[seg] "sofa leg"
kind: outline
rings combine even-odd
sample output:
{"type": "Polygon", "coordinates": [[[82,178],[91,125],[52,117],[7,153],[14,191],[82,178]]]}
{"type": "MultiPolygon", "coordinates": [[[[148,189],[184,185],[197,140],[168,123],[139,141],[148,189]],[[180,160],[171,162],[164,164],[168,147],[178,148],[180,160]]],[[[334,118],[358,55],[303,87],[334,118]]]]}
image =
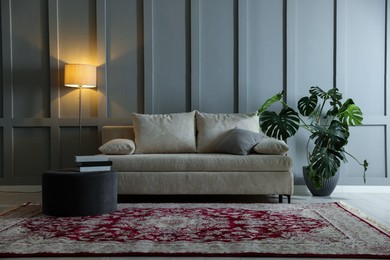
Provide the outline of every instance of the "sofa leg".
{"type": "Polygon", "coordinates": [[[283,203],[283,196],[286,196],[287,198],[288,204],[292,203],[291,202],[291,195],[279,195],[279,203],[283,203]]]}

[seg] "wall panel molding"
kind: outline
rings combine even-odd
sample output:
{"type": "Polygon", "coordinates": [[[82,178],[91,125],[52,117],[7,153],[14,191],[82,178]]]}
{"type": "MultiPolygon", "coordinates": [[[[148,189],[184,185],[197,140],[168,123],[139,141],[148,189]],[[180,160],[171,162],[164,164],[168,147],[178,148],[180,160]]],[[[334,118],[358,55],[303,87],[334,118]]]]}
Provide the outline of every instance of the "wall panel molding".
{"type": "Polygon", "coordinates": [[[4,151],[5,153],[4,144],[4,133],[3,135],[4,130],[3,127],[0,127],[0,147],[3,149],[0,149],[0,180],[5,177],[4,164],[4,151]]]}
{"type": "MultiPolygon", "coordinates": [[[[285,69],[286,63],[285,59],[286,55],[285,51],[284,8],[284,0],[269,1],[263,0],[248,1],[247,14],[247,40],[246,44],[247,50],[247,75],[246,86],[247,90],[246,101],[246,112],[250,112],[257,111],[262,103],[272,96],[284,89],[284,77],[286,76],[285,69]]],[[[238,46],[241,46],[241,38],[238,46]]]]}
{"type": "Polygon", "coordinates": [[[200,99],[201,90],[200,85],[201,72],[200,68],[201,60],[200,54],[201,50],[200,39],[201,35],[200,28],[200,0],[191,0],[191,110],[197,110],[202,111],[200,99]]]}
{"type": "Polygon", "coordinates": [[[10,6],[11,32],[12,43],[11,47],[12,65],[12,81],[13,117],[19,118],[24,117],[46,118],[50,117],[50,67],[49,63],[50,59],[49,47],[48,16],[48,0],[20,0],[18,1],[12,1],[10,6]]]}
{"type": "Polygon", "coordinates": [[[49,48],[50,58],[49,62],[50,70],[50,94],[51,98],[50,117],[51,121],[55,121],[53,126],[53,122],[50,129],[51,148],[50,146],[51,155],[50,168],[54,169],[59,167],[60,163],[60,157],[55,155],[60,154],[60,138],[58,125],[57,120],[60,116],[60,94],[61,80],[59,52],[58,21],[58,1],[48,1],[48,16],[49,40],[49,48]]]}
{"type": "Polygon", "coordinates": [[[144,103],[145,113],[156,113],[154,105],[154,49],[153,42],[154,44],[153,9],[153,0],[144,0],[144,61],[145,67],[144,90],[145,95],[144,98],[144,103]]]}
{"type": "Polygon", "coordinates": [[[2,37],[2,60],[3,80],[2,84],[3,96],[2,100],[3,106],[3,118],[13,118],[13,93],[12,88],[13,84],[12,79],[13,70],[12,61],[12,37],[11,12],[11,0],[1,0],[1,13],[2,31],[1,29],[2,37]]]}
{"type": "Polygon", "coordinates": [[[137,112],[142,113],[144,109],[144,53],[143,49],[144,35],[143,6],[144,4],[142,0],[119,0],[115,1],[101,1],[97,2],[97,26],[99,71],[101,75],[98,74],[99,80],[102,84],[98,86],[99,100],[102,100],[100,111],[105,116],[107,120],[129,118],[132,112],[137,112]]]}
{"type": "Polygon", "coordinates": [[[189,1],[176,0],[156,1],[144,1],[144,18],[145,68],[145,110],[149,113],[159,113],[182,112],[188,111],[191,107],[190,100],[190,76],[191,72],[190,65],[190,19],[189,15],[190,11],[190,6],[189,1]]]}
{"type": "MultiPolygon", "coordinates": [[[[389,147],[388,134],[389,121],[387,111],[388,96],[386,83],[388,74],[387,63],[387,14],[387,0],[358,0],[354,1],[348,0],[337,0],[337,8],[337,73],[336,82],[337,86],[346,97],[352,97],[362,110],[364,115],[363,125],[353,129],[348,147],[352,147],[353,154],[358,154],[357,159],[362,160],[368,158],[369,166],[367,173],[368,184],[377,185],[385,183],[390,184],[388,176],[388,162],[389,158],[388,151],[389,147]],[[364,151],[370,151],[369,153],[361,152],[356,147],[365,147],[364,151]]],[[[340,184],[362,184],[361,171],[354,160],[350,159],[348,164],[343,167],[340,184]]]]}
{"type": "Polygon", "coordinates": [[[386,43],[385,44],[385,54],[386,52],[385,63],[386,61],[385,67],[386,71],[385,72],[385,79],[384,81],[386,85],[385,88],[385,94],[386,92],[385,99],[386,97],[385,104],[385,110],[386,108],[385,115],[385,139],[386,145],[385,154],[386,162],[386,166],[387,172],[386,170],[385,177],[390,179],[390,175],[388,171],[389,170],[390,154],[390,150],[389,152],[390,146],[390,91],[387,89],[389,80],[390,70],[390,58],[389,54],[390,46],[390,42],[388,38],[390,34],[390,21],[389,17],[390,11],[390,5],[388,1],[389,0],[386,0],[385,4],[386,8],[386,21],[385,30],[386,28],[385,34],[386,38],[385,39],[386,43]]]}
{"type": "Polygon", "coordinates": [[[226,0],[210,1],[201,0],[199,6],[199,30],[200,34],[199,41],[199,49],[200,61],[199,68],[200,104],[199,106],[203,112],[238,112],[238,89],[237,60],[238,50],[237,41],[238,32],[237,17],[238,13],[236,0],[224,1],[226,0]],[[220,100],[224,100],[224,102],[216,102],[215,96],[220,100]]]}
{"type": "Polygon", "coordinates": [[[248,63],[248,0],[242,0],[238,2],[238,112],[243,113],[248,112],[248,67],[247,69],[248,63]]]}
{"type": "Polygon", "coordinates": [[[30,179],[31,181],[35,181],[41,177],[42,172],[51,167],[50,166],[51,157],[50,144],[51,141],[50,136],[50,127],[13,127],[13,141],[14,145],[13,152],[13,157],[14,161],[13,168],[12,177],[23,179],[23,181],[30,179]],[[25,147],[38,148],[40,152],[31,152],[31,150],[25,147]]]}
{"type": "MultiPolygon", "coordinates": [[[[61,26],[59,22],[59,1],[35,0],[16,1],[10,0],[1,0],[2,74],[2,111],[0,120],[1,136],[1,164],[0,183],[5,184],[18,185],[39,184],[41,180],[41,174],[46,169],[63,166],[73,167],[73,157],[78,151],[64,159],[72,164],[64,165],[62,157],[60,127],[68,127],[69,131],[77,135],[78,131],[78,117],[61,118],[60,113],[61,109],[60,105],[62,84],[64,62],[60,56],[60,44],[59,31],[61,26]],[[25,146],[35,147],[35,154],[26,154],[25,146]],[[22,9],[24,13],[26,9],[30,10],[29,16],[23,15],[23,19],[18,19],[22,9]],[[19,92],[15,92],[15,82],[23,82],[17,86],[19,92]],[[35,76],[31,76],[33,70],[41,71],[35,76]],[[15,103],[16,95],[19,95],[19,102],[15,103]],[[25,27],[21,22],[28,20],[25,27]],[[27,98],[30,102],[20,102],[27,98]],[[20,61],[15,63],[15,56],[20,61]],[[28,91],[20,92],[25,87],[28,91]],[[28,37],[34,32],[34,37],[28,37]],[[17,23],[12,22],[17,19],[17,23]],[[22,62],[23,58],[27,62],[22,62]],[[44,110],[40,111],[41,106],[44,110]]],[[[95,117],[83,119],[83,135],[87,134],[86,141],[83,147],[86,153],[96,153],[99,139],[88,130],[88,126],[96,126],[99,120],[95,117]]],[[[78,143],[71,141],[73,147],[78,147],[78,143]]]]}
{"type": "Polygon", "coordinates": [[[106,0],[97,0],[96,4],[96,8],[97,40],[97,61],[98,65],[97,74],[97,85],[99,93],[98,102],[98,117],[103,119],[107,118],[109,114],[107,105],[107,101],[109,97],[109,94],[107,90],[107,66],[109,66],[109,59],[110,55],[109,48],[110,46],[108,41],[107,32],[107,4],[106,0]]]}
{"type": "MultiPolygon", "coordinates": [[[[316,85],[324,89],[329,89],[333,87],[333,79],[334,63],[333,58],[334,50],[333,45],[334,27],[333,20],[334,11],[333,0],[322,0],[318,1],[304,0],[289,0],[287,3],[287,86],[287,103],[293,107],[296,107],[297,101],[303,96],[307,96],[311,86],[316,85]]],[[[296,184],[304,184],[302,172],[302,166],[307,165],[305,145],[310,134],[302,129],[293,137],[287,140],[290,150],[289,154],[292,158],[294,162],[293,170],[296,184]]]]}
{"type": "Polygon", "coordinates": [[[4,179],[8,179],[12,178],[13,166],[11,162],[13,161],[13,157],[12,148],[13,150],[11,119],[13,116],[12,106],[13,108],[12,95],[12,45],[11,22],[11,15],[10,11],[11,5],[11,1],[1,0],[1,17],[2,49],[2,105],[3,103],[2,113],[3,121],[2,119],[3,148],[2,146],[3,154],[3,161],[2,169],[3,173],[2,175],[4,179]]]}
{"type": "MultiPolygon", "coordinates": [[[[284,89],[287,94],[286,101],[292,105],[314,84],[326,89],[337,85],[346,96],[352,96],[365,112],[364,125],[355,129],[349,146],[354,150],[364,145],[371,153],[381,153],[373,158],[367,177],[370,185],[390,185],[388,174],[390,136],[390,93],[387,89],[387,78],[390,72],[388,51],[389,19],[390,8],[387,0],[186,0],[1,0],[1,53],[0,148],[0,184],[7,185],[39,184],[42,169],[34,168],[30,174],[22,167],[16,167],[15,163],[27,165],[33,160],[20,150],[25,138],[37,136],[43,147],[37,149],[48,157],[37,158],[48,168],[72,167],[74,154],[95,154],[100,144],[101,128],[105,125],[129,125],[131,113],[166,113],[196,110],[213,113],[254,112],[270,96],[284,89]],[[98,90],[83,91],[83,151],[78,151],[78,98],[75,91],[63,86],[63,71],[65,63],[95,63],[98,67],[98,90]],[[34,11],[22,17],[32,21],[24,27],[15,10],[23,8],[34,11]],[[37,32],[32,38],[35,48],[26,40],[33,30],[37,32]],[[33,77],[37,83],[28,83],[34,69],[38,73],[33,77]],[[27,99],[22,94],[24,87],[32,98],[27,99]],[[365,138],[365,134],[374,135],[372,142],[365,138]],[[20,62],[25,54],[26,63],[20,62]]],[[[304,149],[301,144],[307,136],[301,134],[288,141],[290,148],[289,154],[293,159],[296,184],[302,184],[301,167],[305,162],[304,149]]],[[[344,184],[362,184],[359,169],[351,159],[349,166],[342,168],[344,184]]],[[[364,156],[365,150],[360,150],[358,156],[364,156]]]]}

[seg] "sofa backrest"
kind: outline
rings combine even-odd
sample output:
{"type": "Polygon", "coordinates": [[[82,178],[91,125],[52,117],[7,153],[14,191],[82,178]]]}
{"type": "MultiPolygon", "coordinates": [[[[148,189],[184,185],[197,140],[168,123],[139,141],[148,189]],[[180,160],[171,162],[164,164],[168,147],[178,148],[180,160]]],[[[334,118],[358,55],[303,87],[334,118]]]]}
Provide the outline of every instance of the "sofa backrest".
{"type": "MultiPolygon", "coordinates": [[[[242,114],[210,114],[197,112],[196,124],[197,130],[196,136],[197,140],[197,150],[192,152],[205,153],[210,153],[219,152],[237,154],[242,154],[242,148],[246,148],[245,153],[249,153],[253,148],[256,153],[265,154],[286,154],[288,147],[283,141],[266,137],[264,133],[259,143],[252,135],[253,133],[261,133],[258,123],[258,118],[254,113],[242,114]],[[200,141],[203,137],[203,144],[212,144],[215,146],[208,149],[208,147],[200,149],[200,141]],[[255,142],[252,146],[253,139],[255,142]],[[223,149],[220,149],[222,144],[223,149]],[[252,134],[245,134],[249,132],[252,134]]],[[[102,127],[102,144],[106,144],[109,141],[115,139],[132,139],[137,146],[135,136],[134,125],[120,126],[112,125],[102,127]]],[[[164,134],[157,134],[159,138],[164,138],[164,134]]],[[[157,116],[157,123],[162,120],[157,116]]],[[[166,131],[175,132],[175,129],[166,131]]],[[[142,133],[148,132],[141,129],[142,133]]],[[[165,129],[158,129],[162,131],[165,129]]],[[[175,153],[180,153],[181,151],[175,153]]]]}
{"type": "Polygon", "coordinates": [[[103,126],[102,129],[102,144],[103,144],[113,139],[121,138],[134,140],[134,133],[133,126],[103,126]]]}

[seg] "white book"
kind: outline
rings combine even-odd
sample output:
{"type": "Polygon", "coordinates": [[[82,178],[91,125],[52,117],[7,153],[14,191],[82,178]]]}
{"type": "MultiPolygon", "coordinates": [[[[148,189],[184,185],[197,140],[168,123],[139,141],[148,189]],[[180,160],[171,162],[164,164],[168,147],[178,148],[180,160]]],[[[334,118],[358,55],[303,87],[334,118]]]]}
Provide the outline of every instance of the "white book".
{"type": "Polygon", "coordinates": [[[89,156],[75,156],[75,162],[86,162],[103,161],[107,161],[109,160],[107,156],[99,155],[91,155],[89,156]]]}
{"type": "Polygon", "coordinates": [[[92,172],[97,171],[95,172],[102,171],[109,171],[111,170],[111,166],[86,166],[84,167],[76,167],[76,170],[80,172],[92,172]]]}

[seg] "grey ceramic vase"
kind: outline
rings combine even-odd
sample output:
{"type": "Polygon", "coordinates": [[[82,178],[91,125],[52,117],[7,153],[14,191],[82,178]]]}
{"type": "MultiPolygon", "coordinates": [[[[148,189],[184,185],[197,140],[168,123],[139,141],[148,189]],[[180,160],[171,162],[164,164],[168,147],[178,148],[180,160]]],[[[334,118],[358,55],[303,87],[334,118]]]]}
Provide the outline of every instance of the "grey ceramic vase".
{"type": "Polygon", "coordinates": [[[303,168],[303,176],[306,184],[311,193],[315,196],[327,196],[331,195],[337,185],[339,178],[340,174],[340,170],[336,172],[335,176],[332,177],[328,179],[324,179],[322,185],[321,189],[317,189],[316,190],[315,185],[309,178],[307,172],[307,168],[305,165],[303,168]]]}

